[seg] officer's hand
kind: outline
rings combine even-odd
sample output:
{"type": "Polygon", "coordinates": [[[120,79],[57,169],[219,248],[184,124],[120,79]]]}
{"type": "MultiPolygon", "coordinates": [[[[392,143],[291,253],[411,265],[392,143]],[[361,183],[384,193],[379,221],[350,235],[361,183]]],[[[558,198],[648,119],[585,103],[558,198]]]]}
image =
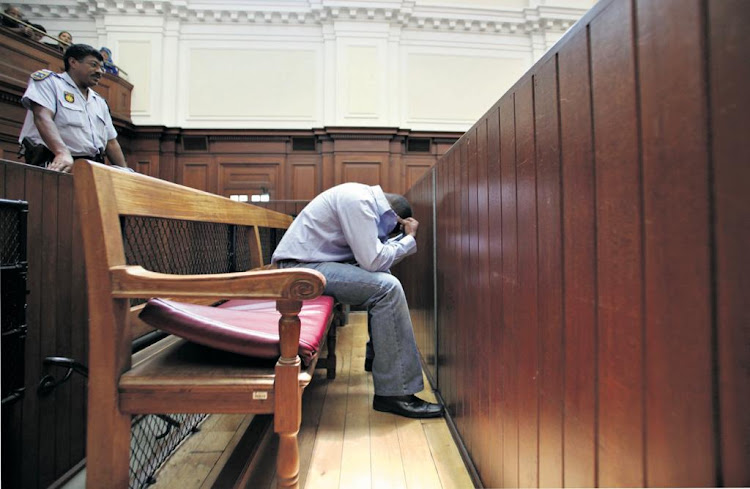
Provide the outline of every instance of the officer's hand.
{"type": "Polygon", "coordinates": [[[398,222],[403,226],[404,233],[413,237],[416,237],[417,231],[419,224],[416,219],[409,217],[411,218],[401,219],[400,217],[398,222]]]}
{"type": "Polygon", "coordinates": [[[73,164],[73,159],[69,152],[55,155],[55,157],[52,162],[48,165],[47,169],[59,171],[65,173],[71,173],[73,164]]]}

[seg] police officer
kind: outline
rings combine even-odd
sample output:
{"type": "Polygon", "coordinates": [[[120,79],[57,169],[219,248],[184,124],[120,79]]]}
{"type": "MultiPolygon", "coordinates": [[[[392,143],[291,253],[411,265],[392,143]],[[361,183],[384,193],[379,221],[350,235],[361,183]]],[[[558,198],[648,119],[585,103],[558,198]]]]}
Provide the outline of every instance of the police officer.
{"type": "Polygon", "coordinates": [[[32,74],[21,103],[29,110],[19,137],[27,163],[44,166],[50,169],[70,173],[74,159],[83,158],[103,162],[105,153],[112,164],[127,169],[127,164],[120,146],[106,101],[91,88],[99,83],[103,73],[103,60],[101,54],[91,46],[83,44],[72,44],[64,54],[65,73],[55,73],[49,70],[41,70],[32,74]]]}

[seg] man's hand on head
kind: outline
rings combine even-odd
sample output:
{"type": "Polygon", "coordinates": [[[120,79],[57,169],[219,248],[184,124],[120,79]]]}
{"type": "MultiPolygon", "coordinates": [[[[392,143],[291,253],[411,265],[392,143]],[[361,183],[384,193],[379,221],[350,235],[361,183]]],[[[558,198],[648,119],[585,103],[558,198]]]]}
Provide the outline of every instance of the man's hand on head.
{"type": "Polygon", "coordinates": [[[398,222],[403,227],[404,233],[410,236],[416,237],[417,231],[419,224],[417,220],[411,217],[404,219],[399,218],[398,222]]]}

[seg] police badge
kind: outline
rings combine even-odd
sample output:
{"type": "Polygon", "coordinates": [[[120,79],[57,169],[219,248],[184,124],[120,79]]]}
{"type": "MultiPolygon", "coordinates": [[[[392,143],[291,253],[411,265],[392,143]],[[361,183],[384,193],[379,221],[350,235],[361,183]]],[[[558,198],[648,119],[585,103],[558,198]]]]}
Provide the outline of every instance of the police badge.
{"type": "Polygon", "coordinates": [[[69,103],[74,103],[75,99],[73,94],[69,92],[64,92],[64,99],[69,103]]]}

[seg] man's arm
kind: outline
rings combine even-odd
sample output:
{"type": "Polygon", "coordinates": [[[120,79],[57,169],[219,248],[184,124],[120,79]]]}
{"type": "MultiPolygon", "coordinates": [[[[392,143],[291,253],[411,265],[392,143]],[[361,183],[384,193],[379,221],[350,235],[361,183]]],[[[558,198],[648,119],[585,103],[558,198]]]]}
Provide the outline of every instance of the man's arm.
{"type": "Polygon", "coordinates": [[[107,156],[112,164],[121,167],[128,168],[128,166],[123,153],[120,145],[116,138],[108,140],[105,150],[107,156]]]}
{"type": "Polygon", "coordinates": [[[41,137],[45,144],[55,156],[52,162],[48,165],[48,169],[69,173],[72,169],[73,159],[69,150],[62,139],[53,119],[54,115],[53,111],[45,107],[34,102],[31,102],[31,108],[34,119],[34,123],[41,137]]]}

